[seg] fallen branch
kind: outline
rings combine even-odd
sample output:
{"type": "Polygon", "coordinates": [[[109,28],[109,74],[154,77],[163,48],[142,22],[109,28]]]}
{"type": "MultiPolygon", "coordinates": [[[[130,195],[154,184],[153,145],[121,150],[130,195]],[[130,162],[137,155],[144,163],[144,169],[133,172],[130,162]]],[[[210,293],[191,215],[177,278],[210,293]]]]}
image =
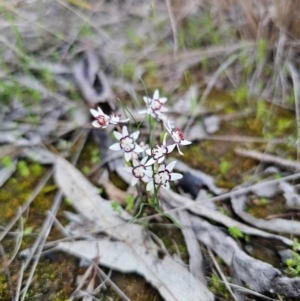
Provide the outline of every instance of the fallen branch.
{"type": "Polygon", "coordinates": [[[300,170],[300,163],[293,161],[287,160],[273,155],[265,154],[257,151],[249,150],[251,151],[241,149],[236,147],[235,152],[235,153],[241,156],[247,157],[260,161],[267,163],[270,163],[293,172],[296,172],[300,170]]]}

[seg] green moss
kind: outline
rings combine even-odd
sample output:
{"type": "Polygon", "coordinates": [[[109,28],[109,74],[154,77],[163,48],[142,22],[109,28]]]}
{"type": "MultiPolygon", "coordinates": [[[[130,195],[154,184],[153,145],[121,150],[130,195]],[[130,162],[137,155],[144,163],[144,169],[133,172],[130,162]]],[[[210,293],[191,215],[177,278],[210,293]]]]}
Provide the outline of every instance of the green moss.
{"type": "MultiPolygon", "coordinates": [[[[28,297],[36,296],[33,300],[67,300],[74,289],[73,285],[74,281],[73,277],[77,262],[75,258],[64,254],[63,256],[59,255],[57,260],[54,263],[42,258],[39,263],[35,273],[33,282],[28,292],[28,297]]],[[[16,214],[16,209],[20,207],[27,199],[37,184],[41,177],[45,172],[45,168],[35,163],[24,161],[30,174],[29,176],[23,176],[19,170],[14,174],[14,178],[9,179],[1,189],[0,198],[0,223],[5,226],[16,214]]],[[[24,235],[21,244],[20,252],[26,248],[31,247],[37,236],[45,220],[45,213],[51,206],[55,191],[53,185],[49,185],[44,187],[38,196],[32,202],[23,222],[24,235]]],[[[0,273],[0,300],[10,300],[10,291],[5,274],[0,273]]],[[[10,272],[12,276],[13,287],[17,287],[18,276],[21,264],[21,259],[17,256],[10,266],[10,272]]],[[[2,242],[6,257],[10,258],[15,247],[15,237],[7,236],[2,242]]],[[[61,238],[61,234],[54,228],[50,234],[49,239],[53,240],[61,238]]],[[[59,219],[63,222],[62,215],[62,210],[71,210],[70,206],[62,205],[58,214],[59,219]]],[[[28,269],[23,276],[25,280],[28,276],[28,269]]],[[[18,229],[13,228],[16,232],[20,228],[17,222],[18,229]]]]}

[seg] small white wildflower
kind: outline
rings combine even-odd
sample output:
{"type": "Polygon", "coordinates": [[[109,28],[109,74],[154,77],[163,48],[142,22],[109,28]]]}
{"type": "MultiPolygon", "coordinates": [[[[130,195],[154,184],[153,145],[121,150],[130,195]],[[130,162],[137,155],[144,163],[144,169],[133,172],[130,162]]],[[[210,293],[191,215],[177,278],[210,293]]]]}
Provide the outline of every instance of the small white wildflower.
{"type": "Polygon", "coordinates": [[[160,146],[158,145],[151,150],[150,149],[146,150],[146,152],[149,156],[153,157],[148,161],[152,164],[156,162],[157,161],[160,165],[165,159],[165,155],[171,152],[172,152],[175,147],[175,144],[167,146],[166,144],[166,140],[167,132],[164,136],[163,144],[160,146]]]}
{"type": "Polygon", "coordinates": [[[108,126],[110,119],[110,117],[103,112],[99,106],[97,110],[91,109],[90,108],[90,113],[94,116],[96,120],[92,122],[92,125],[97,128],[106,128],[108,126]]]}
{"type": "Polygon", "coordinates": [[[149,191],[154,189],[154,185],[158,187],[162,186],[161,187],[168,190],[170,187],[169,181],[172,181],[177,180],[183,177],[181,174],[177,173],[171,173],[177,161],[173,161],[166,166],[165,165],[165,164],[160,165],[157,172],[153,176],[153,180],[149,181],[149,182],[146,187],[146,190],[149,191]]]}
{"type": "Polygon", "coordinates": [[[115,114],[111,114],[110,117],[109,123],[110,122],[112,124],[124,123],[129,121],[130,119],[131,118],[123,119],[124,120],[120,119],[121,115],[119,114],[120,115],[115,114]]]}
{"type": "Polygon", "coordinates": [[[164,123],[164,125],[167,130],[171,135],[175,143],[174,145],[176,145],[179,153],[181,155],[183,155],[179,147],[179,145],[188,145],[192,143],[192,142],[185,140],[184,136],[180,129],[178,128],[174,130],[172,128],[169,121],[166,123],[164,123]]]}
{"type": "Polygon", "coordinates": [[[129,118],[121,120],[120,117],[122,115],[112,114],[109,116],[104,113],[100,107],[98,107],[97,110],[91,109],[90,110],[91,114],[95,117],[96,120],[92,122],[92,124],[94,127],[101,128],[105,128],[110,124],[115,124],[122,123],[126,122],[130,120],[129,118]]]}
{"type": "Polygon", "coordinates": [[[125,170],[128,172],[132,173],[133,177],[131,181],[131,185],[133,186],[137,184],[139,180],[141,180],[147,183],[148,182],[149,182],[152,175],[153,174],[151,166],[148,165],[151,165],[147,162],[146,164],[148,157],[144,157],[140,162],[134,159],[132,160],[133,167],[125,167],[125,170]]]}
{"type": "Polygon", "coordinates": [[[117,151],[122,149],[124,152],[125,160],[128,161],[132,158],[133,153],[139,153],[143,152],[143,150],[137,143],[136,145],[136,141],[139,135],[139,131],[137,131],[131,134],[129,134],[126,126],[123,126],[122,130],[122,134],[116,131],[114,131],[114,135],[119,142],[114,144],[109,147],[109,149],[117,151]]]}
{"type": "Polygon", "coordinates": [[[153,95],[153,98],[150,98],[145,96],[143,97],[144,101],[145,102],[147,107],[146,109],[139,112],[139,114],[149,114],[155,118],[163,120],[166,118],[162,113],[167,111],[167,110],[163,105],[167,100],[167,98],[163,97],[159,97],[159,91],[156,89],[153,95]]]}

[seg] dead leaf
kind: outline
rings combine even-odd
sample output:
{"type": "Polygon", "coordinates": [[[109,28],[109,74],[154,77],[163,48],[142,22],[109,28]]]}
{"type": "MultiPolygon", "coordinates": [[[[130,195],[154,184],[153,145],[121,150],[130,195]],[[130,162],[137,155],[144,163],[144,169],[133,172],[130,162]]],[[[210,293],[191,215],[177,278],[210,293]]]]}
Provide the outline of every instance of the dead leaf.
{"type": "Polygon", "coordinates": [[[296,193],[296,189],[290,184],[286,182],[281,182],[279,185],[282,190],[283,190],[285,199],[286,199],[286,204],[288,208],[299,210],[300,208],[300,195],[296,193]]]}
{"type": "Polygon", "coordinates": [[[217,227],[212,225],[206,221],[191,215],[190,218],[198,240],[210,248],[222,258],[227,265],[233,268],[236,275],[238,276],[240,280],[248,284],[251,289],[260,292],[274,292],[292,297],[300,297],[300,277],[292,278],[292,279],[284,276],[280,271],[269,264],[253,258],[240,249],[238,245],[234,240],[234,239],[227,235],[217,227]]]}
{"type": "Polygon", "coordinates": [[[75,64],[73,68],[73,74],[76,82],[82,94],[87,102],[94,106],[100,103],[108,103],[111,109],[111,110],[115,111],[117,109],[118,105],[116,98],[111,88],[111,86],[106,75],[105,75],[100,57],[94,52],[87,52],[84,57],[75,64]]]}
{"type": "Polygon", "coordinates": [[[268,220],[256,218],[244,211],[248,199],[246,194],[238,196],[233,196],[231,199],[232,206],[234,211],[241,219],[254,226],[258,228],[275,232],[285,233],[292,234],[300,234],[300,222],[292,220],[288,220],[279,218],[268,220]]]}

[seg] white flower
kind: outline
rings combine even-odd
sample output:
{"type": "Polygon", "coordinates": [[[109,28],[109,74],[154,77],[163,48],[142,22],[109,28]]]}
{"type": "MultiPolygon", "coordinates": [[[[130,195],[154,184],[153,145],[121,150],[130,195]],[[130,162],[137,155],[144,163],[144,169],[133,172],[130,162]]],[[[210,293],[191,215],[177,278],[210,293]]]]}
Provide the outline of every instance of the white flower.
{"type": "Polygon", "coordinates": [[[165,155],[171,152],[172,152],[175,147],[175,144],[168,146],[166,144],[166,140],[167,132],[164,136],[163,144],[160,146],[158,145],[151,150],[150,149],[146,150],[146,152],[149,156],[153,156],[152,157],[148,162],[151,164],[155,163],[157,161],[160,165],[165,159],[165,155]]]}
{"type": "Polygon", "coordinates": [[[169,181],[172,181],[177,180],[183,177],[181,174],[177,173],[171,173],[177,161],[173,161],[166,166],[165,165],[165,164],[160,165],[157,172],[153,176],[153,180],[151,180],[147,185],[145,190],[149,191],[154,189],[154,185],[158,187],[160,187],[160,186],[165,189],[169,189],[170,187],[169,181]]]}
{"type": "Polygon", "coordinates": [[[111,114],[110,117],[109,123],[113,124],[124,123],[129,121],[131,119],[129,118],[121,120],[120,118],[122,116],[119,114],[120,115],[115,114],[111,114]]]}
{"type": "Polygon", "coordinates": [[[141,180],[145,182],[149,182],[152,175],[153,174],[151,166],[148,165],[150,165],[148,161],[146,164],[148,157],[144,157],[141,161],[141,162],[136,161],[138,160],[133,159],[132,163],[133,165],[133,167],[125,167],[125,170],[131,173],[132,173],[133,177],[131,181],[131,185],[133,186],[137,184],[139,180],[141,180]]]}
{"type": "Polygon", "coordinates": [[[122,123],[126,122],[130,120],[129,118],[121,120],[120,117],[122,115],[112,114],[109,116],[104,113],[99,106],[97,109],[98,110],[90,109],[91,114],[95,117],[96,120],[92,122],[92,124],[94,127],[101,128],[105,128],[110,124],[115,124],[122,123]]]}
{"type": "Polygon", "coordinates": [[[167,98],[163,97],[159,97],[159,91],[156,89],[153,95],[153,98],[150,98],[145,96],[143,97],[144,101],[145,102],[147,107],[146,110],[140,111],[139,114],[149,114],[155,118],[165,120],[165,116],[161,113],[164,112],[168,111],[167,110],[163,105],[167,100],[167,98]]]}
{"type": "Polygon", "coordinates": [[[192,143],[193,142],[188,141],[184,139],[184,136],[180,129],[178,128],[175,130],[173,130],[171,126],[169,120],[168,123],[164,123],[164,125],[167,130],[171,135],[175,143],[174,145],[176,145],[179,153],[181,155],[183,155],[179,147],[179,145],[188,145],[192,143]]]}
{"type": "Polygon", "coordinates": [[[91,114],[95,117],[96,120],[92,122],[92,125],[97,128],[106,128],[108,126],[110,119],[110,117],[103,112],[99,106],[98,109],[99,110],[90,109],[91,114]]]}
{"type": "Polygon", "coordinates": [[[125,160],[128,161],[131,159],[133,153],[139,153],[143,152],[143,149],[135,142],[137,139],[139,135],[139,131],[137,131],[129,135],[128,131],[126,126],[123,126],[122,130],[122,134],[116,131],[114,131],[114,136],[115,134],[116,139],[120,141],[119,143],[116,143],[110,146],[109,149],[117,151],[122,149],[124,152],[125,160]]]}

